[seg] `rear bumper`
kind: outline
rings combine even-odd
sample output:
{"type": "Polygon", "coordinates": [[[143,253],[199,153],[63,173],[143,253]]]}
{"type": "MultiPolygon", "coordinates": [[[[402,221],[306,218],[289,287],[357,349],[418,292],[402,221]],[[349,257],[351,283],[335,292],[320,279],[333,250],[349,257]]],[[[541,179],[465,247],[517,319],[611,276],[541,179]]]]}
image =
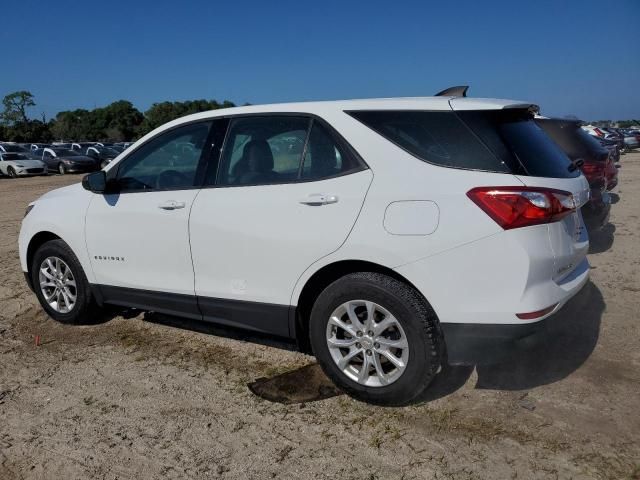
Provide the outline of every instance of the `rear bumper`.
{"type": "Polygon", "coordinates": [[[447,350],[448,363],[454,365],[476,365],[500,363],[521,349],[535,345],[547,337],[547,330],[550,325],[562,320],[562,315],[558,315],[564,305],[585,286],[589,278],[589,265],[585,258],[582,263],[558,285],[565,293],[553,311],[536,321],[502,324],[456,323],[442,323],[441,325],[447,350]]]}
{"type": "Polygon", "coordinates": [[[544,332],[549,324],[555,320],[555,315],[536,322],[523,324],[477,324],[447,323],[441,324],[447,350],[447,362],[452,365],[482,365],[500,363],[521,349],[539,342],[545,337],[544,332]]]}

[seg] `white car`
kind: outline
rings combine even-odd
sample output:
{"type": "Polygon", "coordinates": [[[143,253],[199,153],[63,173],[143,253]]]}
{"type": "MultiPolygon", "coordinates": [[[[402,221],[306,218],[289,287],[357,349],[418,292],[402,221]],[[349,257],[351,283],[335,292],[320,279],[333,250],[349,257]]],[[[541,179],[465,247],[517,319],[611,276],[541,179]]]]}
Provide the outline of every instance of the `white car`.
{"type": "Polygon", "coordinates": [[[444,96],[436,97],[340,101],[240,107],[195,114],[168,123],[145,136],[101,171],[86,176],[82,183],[52,191],[30,204],[19,237],[21,267],[47,314],[64,324],[92,321],[104,304],[130,307],[262,332],[296,341],[303,351],[312,352],[330,378],[353,397],[379,404],[402,404],[411,401],[428,386],[444,362],[457,364],[497,361],[523,338],[535,334],[589,279],[588,240],[579,208],[588,198],[589,184],[566,156],[531,120],[535,105],[515,101],[444,96]]]}
{"type": "Polygon", "coordinates": [[[48,172],[45,164],[39,160],[31,159],[26,155],[22,153],[6,153],[0,152],[0,174],[14,178],[20,176],[46,175],[48,172]]]}

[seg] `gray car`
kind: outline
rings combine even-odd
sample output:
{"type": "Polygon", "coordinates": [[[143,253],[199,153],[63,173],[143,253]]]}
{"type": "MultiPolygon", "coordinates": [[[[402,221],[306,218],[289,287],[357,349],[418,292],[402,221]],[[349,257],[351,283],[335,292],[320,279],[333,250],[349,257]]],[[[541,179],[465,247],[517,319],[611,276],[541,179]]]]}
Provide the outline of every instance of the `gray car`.
{"type": "MultiPolygon", "coordinates": [[[[92,172],[100,169],[98,162],[90,157],[83,155],[76,151],[69,149],[52,147],[42,149],[42,160],[47,166],[50,172],[56,171],[61,174],[72,173],[81,173],[92,172]]],[[[34,152],[40,152],[40,149],[34,152]]]]}

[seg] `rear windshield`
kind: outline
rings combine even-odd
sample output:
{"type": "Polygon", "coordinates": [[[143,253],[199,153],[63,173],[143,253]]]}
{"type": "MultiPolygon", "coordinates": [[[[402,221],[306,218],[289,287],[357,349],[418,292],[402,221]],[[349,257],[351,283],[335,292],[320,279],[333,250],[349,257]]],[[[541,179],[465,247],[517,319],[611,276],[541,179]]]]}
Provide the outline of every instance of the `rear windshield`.
{"type": "Polygon", "coordinates": [[[565,178],[578,176],[580,172],[572,168],[572,163],[564,153],[533,121],[527,110],[484,110],[480,111],[440,112],[418,111],[370,111],[348,112],[354,117],[389,140],[425,162],[447,167],[541,177],[565,178]]]}
{"type": "Polygon", "coordinates": [[[561,147],[571,160],[581,159],[586,160],[607,159],[608,155],[608,151],[602,146],[598,140],[583,130],[577,123],[573,122],[551,119],[535,119],[536,123],[561,147]]]}

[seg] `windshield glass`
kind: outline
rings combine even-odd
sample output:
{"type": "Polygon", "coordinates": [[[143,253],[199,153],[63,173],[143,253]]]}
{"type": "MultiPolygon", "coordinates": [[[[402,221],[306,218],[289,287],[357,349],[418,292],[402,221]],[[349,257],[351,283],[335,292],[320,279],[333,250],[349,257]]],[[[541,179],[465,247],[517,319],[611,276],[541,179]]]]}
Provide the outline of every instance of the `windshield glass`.
{"type": "Polygon", "coordinates": [[[22,160],[28,160],[28,158],[26,155],[18,153],[3,153],[2,156],[3,160],[7,161],[22,160]]]}
{"type": "Polygon", "coordinates": [[[69,149],[55,149],[54,152],[55,152],[57,156],[65,157],[76,156],[80,156],[81,154],[77,151],[69,149]]]}
{"type": "Polygon", "coordinates": [[[6,152],[19,153],[25,152],[28,150],[27,149],[19,145],[5,144],[2,145],[6,152]]]}

